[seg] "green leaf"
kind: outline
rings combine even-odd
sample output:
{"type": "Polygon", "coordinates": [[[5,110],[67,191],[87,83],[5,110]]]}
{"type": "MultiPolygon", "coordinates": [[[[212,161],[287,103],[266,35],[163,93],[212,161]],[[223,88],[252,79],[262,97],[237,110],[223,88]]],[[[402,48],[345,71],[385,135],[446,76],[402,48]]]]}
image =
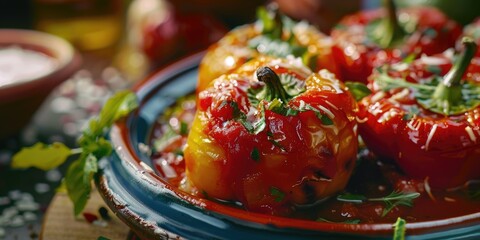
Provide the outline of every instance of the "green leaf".
{"type": "Polygon", "coordinates": [[[353,96],[357,102],[364,98],[365,97],[371,94],[371,92],[365,84],[357,82],[346,82],[345,84],[348,88],[349,91],[353,96]]]}
{"type": "Polygon", "coordinates": [[[103,236],[100,236],[96,239],[99,240],[110,240],[110,239],[103,236]]]}
{"type": "Polygon", "coordinates": [[[69,167],[66,174],[65,178],[65,182],[67,189],[68,195],[70,199],[74,205],[74,214],[77,215],[81,213],[85,207],[90,195],[91,189],[91,183],[86,181],[87,180],[85,176],[84,171],[86,161],[86,157],[81,157],[81,158],[73,162],[69,167]]]}
{"type": "Polygon", "coordinates": [[[403,240],[405,239],[406,229],[406,221],[403,219],[399,217],[393,227],[394,227],[394,231],[393,240],[403,240]]]}
{"type": "Polygon", "coordinates": [[[85,163],[83,171],[84,175],[84,179],[85,183],[90,183],[90,182],[94,176],[92,175],[98,171],[97,159],[93,154],[89,154],[85,160],[85,163]]]}
{"type": "Polygon", "coordinates": [[[362,203],[366,201],[367,199],[365,196],[357,194],[345,193],[346,194],[341,194],[337,196],[337,200],[340,201],[345,202],[358,203],[362,203]]]}
{"type": "Polygon", "coordinates": [[[420,109],[415,105],[413,105],[409,107],[406,107],[407,113],[401,118],[405,121],[408,121],[412,119],[412,118],[416,116],[420,113],[420,109]]]}
{"type": "Polygon", "coordinates": [[[283,73],[285,74],[279,74],[279,78],[282,85],[289,96],[296,96],[301,94],[305,92],[306,90],[306,82],[297,78],[293,75],[283,73]]]}
{"type": "Polygon", "coordinates": [[[274,197],[276,202],[280,202],[283,201],[284,197],[285,197],[285,193],[283,192],[279,189],[275,187],[270,187],[270,192],[271,196],[273,196],[274,197]]]}
{"type": "Polygon", "coordinates": [[[392,77],[383,72],[383,70],[379,68],[378,70],[380,74],[376,76],[374,80],[380,88],[384,91],[388,91],[392,89],[403,88],[407,88],[411,89],[415,91],[421,90],[428,91],[434,91],[436,86],[418,84],[409,82],[402,78],[398,78],[392,77]]]}
{"type": "Polygon", "coordinates": [[[94,135],[99,135],[103,133],[104,129],[109,127],[116,121],[125,116],[138,107],[138,102],[135,93],[127,90],[118,92],[109,99],[107,101],[99,114],[98,118],[90,121],[88,132],[94,135]]]}
{"type": "Polygon", "coordinates": [[[112,151],[111,143],[103,137],[104,131],[112,125],[116,121],[124,117],[138,106],[136,96],[133,92],[127,91],[121,91],[110,98],[103,107],[98,117],[89,121],[89,126],[80,137],[78,141],[80,148],[72,150],[59,143],[55,143],[49,146],[39,143],[30,148],[24,149],[16,154],[12,163],[12,167],[23,168],[33,166],[44,170],[48,170],[56,167],[65,162],[66,158],[72,154],[81,153],[80,157],[71,164],[68,169],[62,184],[66,189],[69,197],[74,205],[74,212],[76,216],[83,211],[89,197],[91,190],[91,182],[95,173],[98,171],[98,159],[110,155],[112,151]]]}
{"type": "Polygon", "coordinates": [[[84,153],[92,153],[99,158],[110,155],[112,151],[112,148],[110,142],[103,137],[97,136],[82,136],[79,141],[80,146],[81,146],[84,153]]]}
{"type": "Polygon", "coordinates": [[[279,27],[276,21],[275,20],[275,13],[267,10],[265,7],[258,7],[257,10],[256,15],[257,13],[257,18],[261,21],[263,29],[262,28],[262,33],[265,34],[277,35],[279,38],[280,36],[282,32],[281,30],[283,29],[278,29],[279,27]],[[275,32],[275,34],[272,33],[275,32]]]}
{"type": "Polygon", "coordinates": [[[402,205],[410,207],[413,205],[413,199],[414,199],[420,196],[420,193],[415,192],[407,193],[400,192],[396,191],[391,192],[388,196],[380,198],[371,198],[367,200],[370,201],[383,201],[385,205],[385,207],[382,213],[382,217],[386,216],[393,208],[397,206],[402,205]]]}
{"type": "Polygon", "coordinates": [[[42,143],[37,143],[30,147],[24,148],[13,156],[11,164],[11,168],[24,168],[35,167],[45,171],[55,168],[63,164],[72,153],[72,150],[63,144],[58,142],[56,142],[50,145],[46,145],[42,143]]]}
{"type": "MultiPolygon", "coordinates": [[[[476,84],[470,82],[466,82],[456,87],[460,88],[461,96],[460,101],[450,101],[447,99],[435,98],[434,96],[436,91],[426,90],[420,90],[414,93],[419,104],[423,107],[431,111],[444,115],[456,115],[461,114],[476,108],[480,106],[480,86],[476,84]]],[[[438,83],[437,87],[441,87],[444,86],[443,83],[438,83]]],[[[432,84],[434,84],[438,81],[432,81],[432,84]]],[[[445,86],[444,88],[449,88],[445,86]]]]}
{"type": "Polygon", "coordinates": [[[388,195],[384,197],[378,198],[368,198],[362,195],[356,194],[352,194],[348,193],[339,195],[337,197],[338,202],[339,201],[357,203],[363,203],[368,201],[373,202],[379,201],[384,202],[385,206],[384,211],[383,209],[382,217],[387,214],[395,207],[401,205],[412,207],[413,203],[413,199],[414,199],[420,196],[420,193],[415,192],[407,193],[400,192],[394,191],[388,195]]]}
{"type": "Polygon", "coordinates": [[[270,104],[268,108],[268,110],[284,116],[294,116],[298,115],[299,111],[286,106],[285,105],[280,99],[274,99],[270,104]]]}
{"type": "Polygon", "coordinates": [[[259,52],[266,55],[283,58],[287,57],[288,55],[292,55],[295,57],[301,57],[307,52],[307,48],[299,45],[290,43],[280,39],[272,39],[266,36],[260,35],[250,40],[248,44],[249,48],[255,49],[259,52]]]}

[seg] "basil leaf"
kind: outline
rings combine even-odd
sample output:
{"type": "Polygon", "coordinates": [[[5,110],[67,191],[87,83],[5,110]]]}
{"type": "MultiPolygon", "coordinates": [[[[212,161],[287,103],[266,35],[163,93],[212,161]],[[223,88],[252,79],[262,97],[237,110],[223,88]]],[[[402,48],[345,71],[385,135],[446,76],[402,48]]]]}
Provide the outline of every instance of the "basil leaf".
{"type": "Polygon", "coordinates": [[[22,169],[23,168],[35,167],[45,171],[50,170],[59,166],[64,163],[67,159],[72,153],[72,150],[62,143],[56,142],[50,145],[46,145],[42,143],[37,143],[30,147],[24,148],[19,152],[13,156],[11,164],[12,168],[22,169]]]}
{"type": "Polygon", "coordinates": [[[84,153],[92,153],[99,158],[110,155],[112,151],[111,145],[109,141],[102,137],[88,136],[82,136],[79,141],[80,146],[81,146],[84,153]]]}
{"type": "Polygon", "coordinates": [[[68,195],[70,199],[74,205],[74,214],[77,215],[81,213],[85,207],[90,195],[91,189],[91,183],[85,181],[88,180],[88,176],[86,180],[84,172],[86,160],[86,156],[73,162],[69,167],[65,176],[65,182],[67,189],[68,195]]]}
{"type": "Polygon", "coordinates": [[[98,118],[90,121],[89,129],[86,130],[93,135],[98,135],[102,134],[105,128],[109,127],[116,121],[125,116],[139,106],[135,93],[125,90],[117,93],[108,100],[102,108],[101,112],[99,114],[98,118]]]}
{"type": "Polygon", "coordinates": [[[85,183],[90,183],[93,177],[93,174],[97,172],[98,171],[97,158],[92,154],[90,154],[86,157],[85,162],[85,163],[83,171],[84,175],[84,179],[85,183]]]}
{"type": "Polygon", "coordinates": [[[349,92],[353,95],[354,99],[358,102],[359,101],[365,97],[371,94],[371,92],[365,84],[357,82],[346,82],[345,84],[348,88],[349,92]]]}

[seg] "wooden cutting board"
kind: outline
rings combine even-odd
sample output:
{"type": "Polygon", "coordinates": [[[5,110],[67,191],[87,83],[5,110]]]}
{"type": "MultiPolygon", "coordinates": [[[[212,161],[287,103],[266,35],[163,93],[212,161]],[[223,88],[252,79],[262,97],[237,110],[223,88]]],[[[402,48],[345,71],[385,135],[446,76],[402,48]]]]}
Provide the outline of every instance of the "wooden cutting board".
{"type": "MultiPolygon", "coordinates": [[[[57,193],[54,197],[44,217],[42,229],[40,236],[40,240],[63,240],[67,239],[72,240],[95,240],[102,236],[111,240],[126,240],[130,229],[109,210],[109,215],[112,219],[107,222],[109,225],[102,227],[87,222],[82,215],[75,218],[73,212],[73,207],[66,193],[57,193]]],[[[91,197],[86,207],[85,212],[94,214],[100,218],[98,210],[101,207],[106,207],[106,205],[101,198],[95,188],[92,192],[91,197]]]]}

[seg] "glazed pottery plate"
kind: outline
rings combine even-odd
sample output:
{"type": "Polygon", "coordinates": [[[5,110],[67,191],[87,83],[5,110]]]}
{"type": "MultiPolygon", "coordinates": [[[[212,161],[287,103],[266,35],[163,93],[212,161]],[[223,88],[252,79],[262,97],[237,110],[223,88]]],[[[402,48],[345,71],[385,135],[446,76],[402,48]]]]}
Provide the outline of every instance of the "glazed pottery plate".
{"type": "MultiPolygon", "coordinates": [[[[104,200],[116,215],[126,223],[136,234],[145,239],[165,239],[169,238],[204,239],[391,239],[393,235],[393,224],[354,224],[319,222],[271,216],[250,212],[197,197],[181,191],[167,182],[153,170],[153,164],[145,148],[149,141],[153,126],[158,116],[181,97],[193,93],[196,86],[198,69],[203,53],[199,53],[178,62],[158,72],[139,84],[134,88],[141,103],[139,109],[130,115],[126,120],[115,125],[109,134],[115,153],[108,159],[102,161],[100,173],[96,179],[97,185],[104,200]]],[[[435,221],[407,223],[407,239],[467,239],[480,238],[480,213],[476,212],[463,216],[435,221]]]]}

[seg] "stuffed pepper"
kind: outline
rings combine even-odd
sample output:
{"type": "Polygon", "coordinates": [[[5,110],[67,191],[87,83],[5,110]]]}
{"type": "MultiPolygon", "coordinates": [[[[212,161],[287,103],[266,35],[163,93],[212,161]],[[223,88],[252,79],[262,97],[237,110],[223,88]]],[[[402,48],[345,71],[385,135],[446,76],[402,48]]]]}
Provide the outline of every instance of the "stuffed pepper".
{"type": "Polygon", "coordinates": [[[383,159],[394,160],[403,172],[411,177],[424,181],[434,188],[456,187],[470,180],[480,178],[480,82],[471,77],[480,73],[480,67],[469,64],[476,51],[476,45],[472,39],[463,39],[464,51],[456,56],[447,52],[442,55],[430,57],[424,56],[410,64],[404,62],[377,69],[369,79],[369,86],[373,93],[359,101],[359,112],[358,116],[359,132],[369,149],[383,159]]]}
{"type": "Polygon", "coordinates": [[[241,203],[247,210],[277,215],[287,215],[298,206],[307,207],[327,198],[345,187],[355,165],[358,144],[355,119],[356,103],[343,84],[333,74],[325,69],[313,74],[299,59],[274,59],[264,57],[250,61],[233,73],[224,75],[215,80],[207,89],[199,93],[197,111],[184,152],[187,181],[184,187],[207,198],[241,203]]]}
{"type": "Polygon", "coordinates": [[[210,47],[207,52],[199,67],[199,79],[197,92],[204,90],[209,84],[213,80],[223,74],[231,72],[248,61],[261,55],[265,55],[277,57],[286,57],[290,55],[301,58],[304,63],[314,71],[317,71],[325,68],[335,73],[336,69],[334,62],[331,59],[331,41],[329,37],[321,33],[312,26],[304,22],[296,22],[281,14],[270,5],[270,9],[260,8],[256,11],[259,19],[256,23],[238,27],[229,33],[218,42],[210,47]]]}
{"type": "Polygon", "coordinates": [[[361,12],[357,14],[345,17],[332,31],[331,35],[334,42],[332,51],[340,73],[339,78],[344,81],[356,81],[365,83],[373,68],[388,63],[394,63],[408,56],[419,57],[423,54],[432,55],[438,53],[455,46],[455,42],[462,32],[459,25],[435,8],[422,7],[408,8],[397,11],[393,0],[387,0],[387,8],[361,12]]]}

